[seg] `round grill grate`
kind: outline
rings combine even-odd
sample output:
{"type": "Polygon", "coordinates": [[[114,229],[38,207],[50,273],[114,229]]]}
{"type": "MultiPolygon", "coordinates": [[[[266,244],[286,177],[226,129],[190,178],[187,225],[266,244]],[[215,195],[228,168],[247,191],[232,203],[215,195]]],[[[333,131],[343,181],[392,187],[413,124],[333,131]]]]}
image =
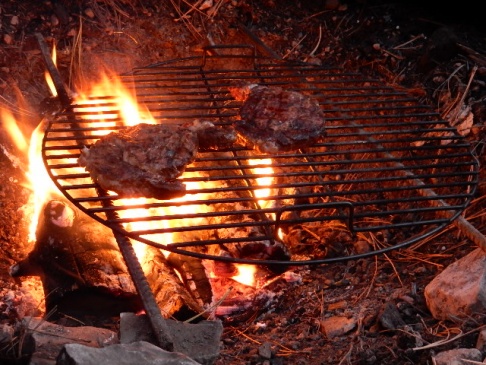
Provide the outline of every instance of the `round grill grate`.
{"type": "Polygon", "coordinates": [[[74,103],[49,121],[43,138],[42,154],[48,173],[62,193],[82,211],[120,234],[141,242],[170,251],[205,259],[255,264],[298,265],[320,264],[353,259],[379,254],[410,245],[443,229],[461,214],[471,201],[477,185],[478,167],[467,142],[434,111],[402,91],[361,75],[338,69],[298,63],[291,63],[260,56],[249,46],[207,48],[203,55],[179,59],[136,69],[120,78],[136,95],[139,104],[144,105],[151,111],[157,123],[179,123],[206,120],[223,125],[235,122],[241,103],[231,98],[228,88],[243,83],[277,86],[307,94],[318,101],[326,117],[327,135],[319,142],[301,150],[268,156],[240,146],[214,152],[201,152],[180,179],[188,186],[185,198],[166,201],[125,200],[101,190],[76,162],[81,149],[89,146],[108,132],[124,128],[119,110],[114,110],[114,98],[109,95],[81,104],[74,103]],[[290,261],[281,257],[282,250],[290,252],[290,261]],[[257,195],[263,191],[269,194],[263,197],[257,195]],[[271,178],[262,185],[261,178],[271,178]]]}

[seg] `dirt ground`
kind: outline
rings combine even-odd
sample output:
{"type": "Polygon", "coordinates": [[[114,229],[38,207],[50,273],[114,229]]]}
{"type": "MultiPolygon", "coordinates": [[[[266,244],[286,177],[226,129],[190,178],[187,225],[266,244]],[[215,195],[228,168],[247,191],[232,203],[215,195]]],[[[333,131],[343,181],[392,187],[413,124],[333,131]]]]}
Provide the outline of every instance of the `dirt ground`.
{"type": "MultiPolygon", "coordinates": [[[[74,91],[95,76],[104,65],[119,73],[160,61],[199,54],[204,46],[212,44],[254,44],[261,52],[287,59],[332,65],[380,78],[386,83],[407,90],[425,104],[434,106],[450,123],[457,123],[451,111],[468,110],[474,117],[474,125],[467,137],[479,159],[483,161],[484,124],[486,117],[486,37],[472,4],[454,4],[454,9],[436,1],[422,9],[417,2],[323,0],[319,1],[278,1],[269,0],[197,1],[182,1],[90,0],[26,1],[5,0],[0,5],[0,107],[11,109],[22,122],[25,132],[31,131],[47,111],[46,102],[49,92],[44,80],[44,65],[35,36],[39,31],[49,44],[57,43],[59,69],[66,84],[74,91]]],[[[268,307],[250,309],[246,316],[225,324],[219,365],[262,364],[294,364],[305,365],[332,364],[432,364],[431,355],[446,349],[475,346],[477,335],[474,331],[456,341],[424,350],[413,350],[421,344],[432,344],[458,333],[478,328],[485,323],[486,317],[481,312],[467,320],[455,323],[441,322],[432,318],[424,302],[423,288],[449,264],[477,247],[463,236],[453,226],[425,242],[386,255],[355,261],[315,267],[304,267],[293,270],[303,278],[300,283],[275,283],[276,298],[268,307]],[[325,320],[332,317],[354,318],[353,325],[344,333],[331,338],[325,330],[325,320]],[[406,326],[392,327],[382,320],[391,307],[406,326]],[[271,349],[271,356],[264,355],[266,345],[271,349]]],[[[26,227],[20,210],[31,192],[21,184],[25,179],[21,166],[12,166],[12,156],[16,151],[0,129],[3,151],[0,155],[0,286],[15,291],[21,284],[8,276],[8,268],[25,255],[26,227]]],[[[486,231],[485,220],[482,215],[484,186],[480,184],[477,197],[464,215],[479,230],[486,231]]],[[[15,314],[3,305],[0,319],[5,322],[15,320],[15,314]]]]}

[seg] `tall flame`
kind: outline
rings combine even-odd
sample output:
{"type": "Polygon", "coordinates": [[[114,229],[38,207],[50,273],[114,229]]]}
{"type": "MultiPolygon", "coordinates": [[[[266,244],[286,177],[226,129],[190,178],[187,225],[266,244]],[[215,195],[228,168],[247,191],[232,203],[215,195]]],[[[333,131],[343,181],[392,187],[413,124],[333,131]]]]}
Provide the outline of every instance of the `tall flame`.
{"type": "MultiPolygon", "coordinates": [[[[47,84],[52,95],[52,96],[56,97],[57,95],[57,91],[55,87],[54,83],[51,76],[47,70],[46,70],[44,74],[45,76],[45,80],[47,84]]],[[[53,44],[52,55],[51,53],[52,60],[55,66],[57,63],[57,55],[56,46],[57,45],[53,44]]]]}
{"type": "Polygon", "coordinates": [[[0,110],[0,117],[6,130],[12,141],[23,155],[28,157],[29,161],[28,167],[25,173],[28,180],[26,185],[32,192],[29,198],[28,208],[30,224],[29,225],[29,234],[28,238],[29,242],[34,242],[38,219],[42,208],[47,199],[53,196],[59,196],[60,194],[48,174],[43,163],[42,158],[41,149],[44,123],[40,123],[34,130],[31,135],[29,140],[20,129],[17,121],[11,113],[6,110],[0,110]]]}
{"type": "MultiPolygon", "coordinates": [[[[256,179],[257,185],[262,187],[254,190],[254,193],[257,198],[260,198],[258,201],[261,207],[266,207],[271,204],[261,198],[268,197],[271,193],[271,188],[269,187],[273,182],[273,177],[271,176],[273,173],[273,169],[270,167],[256,167],[252,169],[255,174],[262,175],[268,175],[256,179]]],[[[254,166],[259,164],[264,165],[273,163],[271,159],[249,159],[249,164],[254,166]]]]}

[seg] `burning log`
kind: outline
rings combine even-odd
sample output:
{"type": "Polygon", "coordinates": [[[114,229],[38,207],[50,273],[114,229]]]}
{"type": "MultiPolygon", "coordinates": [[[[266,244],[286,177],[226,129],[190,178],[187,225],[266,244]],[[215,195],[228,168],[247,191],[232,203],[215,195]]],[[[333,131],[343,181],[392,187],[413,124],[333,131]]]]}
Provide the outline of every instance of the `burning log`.
{"type": "MultiPolygon", "coordinates": [[[[12,266],[10,272],[13,277],[32,276],[39,276],[43,282],[46,304],[46,313],[56,311],[76,318],[80,315],[104,315],[115,316],[124,311],[136,312],[143,309],[134,285],[111,230],[105,226],[84,215],[79,215],[73,206],[64,201],[53,200],[47,203],[39,220],[34,248],[25,259],[12,266]]],[[[142,264],[147,268],[148,280],[156,295],[158,304],[165,316],[192,315],[200,312],[200,308],[188,293],[174,272],[168,265],[160,251],[153,249],[142,264]]]]}
{"type": "Polygon", "coordinates": [[[185,256],[178,254],[171,253],[168,257],[168,262],[177,270],[189,292],[194,294],[197,301],[202,305],[210,305],[213,299],[213,293],[206,269],[201,260],[193,257],[185,256]]]}
{"type": "Polygon", "coordinates": [[[156,301],[164,316],[184,320],[203,312],[202,304],[196,300],[197,295],[186,288],[162,253],[158,250],[148,246],[149,255],[145,255],[146,259],[140,263],[144,269],[145,274],[150,285],[156,301]]]}
{"type": "MultiPolygon", "coordinates": [[[[63,305],[63,299],[67,299],[70,294],[76,294],[72,297],[79,297],[78,293],[83,293],[86,298],[88,288],[94,289],[90,294],[101,297],[110,298],[124,299],[123,301],[130,310],[141,309],[137,301],[136,291],[124,266],[123,260],[105,228],[98,224],[93,224],[87,219],[77,216],[75,210],[65,203],[60,201],[50,201],[45,207],[39,221],[34,248],[24,260],[11,267],[11,273],[12,277],[31,276],[40,276],[44,287],[47,313],[63,305]]],[[[83,308],[86,312],[90,312],[88,308],[83,308]]]]}

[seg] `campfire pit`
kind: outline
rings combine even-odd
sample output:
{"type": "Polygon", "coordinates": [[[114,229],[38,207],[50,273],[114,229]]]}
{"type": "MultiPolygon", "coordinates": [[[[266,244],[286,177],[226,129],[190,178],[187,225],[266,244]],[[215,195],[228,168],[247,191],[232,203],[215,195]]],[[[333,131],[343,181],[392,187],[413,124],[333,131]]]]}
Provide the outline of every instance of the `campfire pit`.
{"type": "MultiPolygon", "coordinates": [[[[279,284],[277,300],[263,311],[249,307],[247,320],[225,326],[220,363],[263,362],[299,362],[303,358],[310,363],[353,361],[364,358],[371,363],[377,359],[385,363],[409,362],[422,363],[439,350],[416,350],[417,338],[432,343],[448,335],[441,330],[445,324],[433,321],[424,303],[422,293],[427,282],[447,265],[465,254],[472,248],[469,241],[449,227],[415,241],[409,248],[374,257],[342,262],[329,262],[309,270],[304,262],[300,268],[291,268],[285,274],[303,275],[299,285],[279,284]],[[414,331],[384,327],[381,312],[384,303],[397,307],[405,321],[414,331]],[[342,318],[358,324],[351,332],[332,338],[324,324],[342,318]],[[272,350],[268,356],[259,356],[260,344],[272,350]]],[[[481,54],[467,55],[464,48],[446,60],[430,60],[432,70],[420,71],[417,59],[423,60],[429,51],[441,38],[433,42],[432,31],[442,26],[423,19],[409,22],[409,12],[397,11],[394,5],[364,7],[362,3],[349,3],[349,8],[330,12],[316,12],[316,4],[288,2],[270,10],[265,3],[223,2],[220,19],[207,24],[209,42],[237,42],[246,40],[233,26],[231,9],[241,21],[242,6],[250,14],[243,19],[251,30],[286,59],[295,59],[343,65],[346,69],[361,70],[406,87],[423,102],[434,106],[449,123],[456,123],[457,110],[470,105],[474,113],[474,125],[467,137],[476,156],[481,159],[483,134],[482,91],[484,74],[470,67],[484,59],[481,54]]],[[[145,17],[145,8],[119,28],[123,33],[106,35],[102,31],[92,32],[93,27],[104,29],[98,20],[83,23],[83,54],[88,59],[89,76],[96,63],[91,60],[92,54],[108,60],[134,54],[128,67],[156,62],[161,57],[168,59],[199,53],[200,43],[191,43],[181,23],[175,23],[167,11],[154,12],[145,17]],[[147,22],[155,28],[146,29],[147,22]],[[136,28],[143,20],[142,29],[136,28]],[[169,21],[160,21],[161,15],[169,21]],[[175,33],[171,24],[177,24],[175,33]]],[[[341,220],[314,221],[321,229],[309,230],[313,222],[283,225],[277,241],[292,254],[291,261],[304,261],[316,258],[347,260],[350,248],[357,254],[404,242],[429,231],[434,225],[411,226],[415,233],[399,226],[395,231],[403,235],[395,236],[386,229],[369,232],[357,232],[355,239],[341,220]]],[[[45,96],[45,85],[39,82],[38,62],[35,70],[30,68],[18,57],[7,57],[5,66],[16,66],[3,71],[22,81],[20,90],[32,91],[31,86],[42,92],[25,94],[37,105],[38,98],[45,96]],[[32,84],[30,74],[35,76],[32,84]]],[[[471,205],[463,209],[463,193],[469,193],[468,187],[475,188],[475,165],[471,173],[465,169],[464,182],[471,176],[471,185],[464,184],[458,208],[450,210],[453,214],[463,211],[454,222],[459,222],[463,215],[480,229],[484,219],[479,213],[483,202],[480,183],[471,205]]],[[[20,252],[25,235],[14,236],[15,232],[21,232],[14,215],[5,208],[4,232],[10,244],[4,247],[8,266],[25,256],[25,251],[20,252]]],[[[49,24],[36,30],[50,35],[61,48],[60,70],[71,71],[70,49],[72,36],[52,31],[49,24]]],[[[6,279],[4,288],[22,289],[24,294],[11,307],[20,317],[24,316],[30,282],[6,279]]],[[[12,169],[4,169],[6,202],[23,203],[17,199],[28,195],[10,178],[12,169]]],[[[218,262],[214,265],[224,274],[234,269],[233,262],[218,262]]],[[[468,36],[455,41],[477,50],[482,48],[468,36]]],[[[20,47],[19,56],[27,54],[29,61],[38,61],[37,53],[29,54],[29,48],[20,47]]],[[[14,2],[4,7],[3,17],[7,26],[11,15],[14,2]]],[[[429,216],[420,209],[416,218],[412,213],[404,220],[409,222],[429,216]]],[[[298,209],[281,215],[287,220],[300,218],[298,209]]],[[[110,61],[110,68],[118,73],[128,69],[124,66],[110,61]]],[[[437,209],[431,219],[450,218],[437,209]]],[[[464,340],[448,343],[446,349],[464,345],[464,340]]],[[[417,185],[440,181],[418,178],[417,185]]],[[[19,33],[18,46],[30,34],[19,33]]],[[[470,328],[469,323],[463,323],[460,328],[466,333],[470,328]]],[[[448,197],[444,212],[455,202],[448,197]]],[[[304,201],[289,201],[289,206],[308,203],[304,201]]],[[[389,216],[382,223],[399,223],[389,216]]],[[[473,345],[475,335],[468,335],[468,344],[473,345]]],[[[71,29],[75,29],[78,17],[74,15],[71,29]]],[[[458,122],[473,123],[471,112],[467,120],[458,122]]],[[[283,263],[275,265],[283,270],[288,267],[283,263]]],[[[398,158],[407,155],[389,151],[398,158]]],[[[407,119],[397,117],[397,121],[408,123],[407,119]]],[[[230,68],[230,64],[221,66],[222,71],[230,68]]],[[[184,254],[177,254],[185,265],[184,254]]],[[[204,245],[200,248],[216,247],[220,245],[204,245]]],[[[7,56],[12,47],[4,47],[7,56]]],[[[448,195],[445,187],[439,194],[448,195]]],[[[199,252],[199,246],[188,250],[199,252]]],[[[257,221],[265,221],[264,217],[256,217],[257,221]]],[[[253,242],[241,246],[256,246],[253,242]]],[[[339,102],[338,95],[331,101],[339,102]]],[[[371,107],[364,101],[363,108],[371,107]]],[[[100,223],[88,217],[95,225],[100,223]]],[[[431,194],[439,191],[432,187],[431,194]]],[[[440,145],[438,139],[431,144],[440,145]]],[[[400,207],[408,208],[404,201],[400,207]]],[[[246,233],[241,228],[241,238],[246,233]]],[[[427,169],[434,176],[435,170],[427,169]]],[[[75,90],[87,90],[81,86],[75,90]]],[[[197,108],[196,114],[204,114],[197,108]]],[[[256,185],[252,191],[260,190],[256,185]]]]}
{"type": "MultiPolygon", "coordinates": [[[[240,144],[212,150],[199,150],[196,160],[188,166],[180,179],[187,187],[184,197],[168,200],[123,198],[98,186],[78,162],[80,152],[110,132],[126,128],[126,117],[116,94],[90,95],[83,100],[74,101],[47,120],[41,152],[49,176],[66,198],[83,212],[112,230],[162,349],[174,349],[171,336],[148,285],[130,240],[159,249],[167,254],[167,263],[182,273],[194,270],[189,278],[195,286],[204,286],[209,277],[196,275],[211,266],[210,272],[233,276],[234,264],[248,264],[269,269],[274,274],[282,273],[292,266],[316,265],[362,258],[405,247],[441,230],[459,217],[475,194],[478,166],[465,140],[436,113],[405,93],[355,73],[302,63],[291,63],[258,55],[253,47],[245,46],[206,47],[203,55],[180,59],[136,69],[113,80],[132,93],[138,105],[148,110],[155,123],[184,123],[199,120],[223,127],[235,123],[242,103],[231,96],[230,89],[242,83],[281,87],[308,95],[317,101],[326,119],[326,135],[317,142],[299,150],[266,154],[240,144]]],[[[209,298],[203,304],[213,304],[209,298]]]]}

